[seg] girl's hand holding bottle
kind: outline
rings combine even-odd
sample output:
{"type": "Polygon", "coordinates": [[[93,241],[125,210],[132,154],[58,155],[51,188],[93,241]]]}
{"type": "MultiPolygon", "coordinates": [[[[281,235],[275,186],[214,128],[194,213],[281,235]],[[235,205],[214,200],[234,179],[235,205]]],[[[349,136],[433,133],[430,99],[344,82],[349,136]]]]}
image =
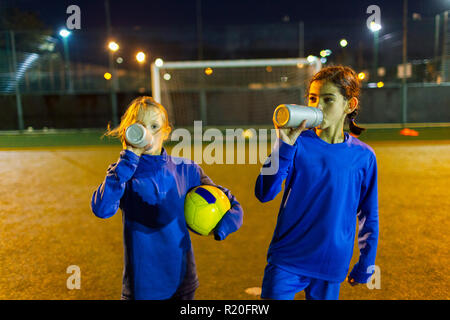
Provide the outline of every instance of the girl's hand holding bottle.
{"type": "Polygon", "coordinates": [[[305,118],[298,127],[294,128],[280,128],[274,120],[274,122],[275,130],[276,128],[278,138],[282,140],[284,142],[292,146],[296,141],[298,137],[306,128],[306,125],[307,121],[305,118]]]}

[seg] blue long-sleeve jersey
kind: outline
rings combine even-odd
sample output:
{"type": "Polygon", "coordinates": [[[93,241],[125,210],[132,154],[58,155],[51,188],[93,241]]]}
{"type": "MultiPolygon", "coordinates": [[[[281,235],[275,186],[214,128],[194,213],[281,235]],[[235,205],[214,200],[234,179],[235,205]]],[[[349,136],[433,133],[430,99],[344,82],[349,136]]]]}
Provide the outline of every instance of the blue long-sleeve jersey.
{"type": "MultiPolygon", "coordinates": [[[[94,214],[101,218],[110,218],[121,208],[123,215],[124,252],[124,266],[122,295],[129,298],[140,299],[167,299],[173,295],[184,279],[191,249],[191,242],[184,215],[184,201],[186,193],[193,187],[205,184],[214,185],[214,184],[198,165],[186,159],[169,156],[163,148],[161,155],[143,155],[139,156],[128,150],[121,151],[119,160],[108,168],[106,177],[92,196],[91,207],[94,214]]],[[[226,193],[232,206],[214,230],[215,240],[222,240],[242,226],[243,216],[242,207],[228,189],[215,185],[226,193]]]]}
{"type": "Polygon", "coordinates": [[[378,204],[376,155],[371,147],[345,132],[345,139],[343,143],[330,144],[319,138],[313,129],[302,132],[292,147],[279,139],[263,167],[274,166],[273,161],[278,161],[278,171],[272,175],[262,173],[258,176],[255,188],[255,195],[262,202],[271,201],[281,190],[284,179],[285,188],[273,237],[267,255],[268,261],[293,273],[334,282],[341,282],[346,279],[353,251],[357,216],[359,220],[358,238],[360,253],[359,261],[352,270],[350,276],[360,283],[365,283],[373,272],[372,266],[375,262],[378,238],[378,204]]]}

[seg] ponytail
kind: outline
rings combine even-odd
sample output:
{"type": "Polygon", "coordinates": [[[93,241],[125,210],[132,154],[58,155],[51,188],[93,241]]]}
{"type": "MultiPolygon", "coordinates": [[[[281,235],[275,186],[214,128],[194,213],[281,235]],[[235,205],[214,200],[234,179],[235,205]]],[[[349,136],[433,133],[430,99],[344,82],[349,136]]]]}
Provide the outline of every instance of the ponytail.
{"type": "Polygon", "coordinates": [[[362,132],[362,131],[366,130],[365,128],[361,127],[356,124],[355,119],[357,111],[356,110],[351,113],[347,115],[347,117],[349,124],[349,129],[351,133],[357,136],[359,136],[362,132]]]}

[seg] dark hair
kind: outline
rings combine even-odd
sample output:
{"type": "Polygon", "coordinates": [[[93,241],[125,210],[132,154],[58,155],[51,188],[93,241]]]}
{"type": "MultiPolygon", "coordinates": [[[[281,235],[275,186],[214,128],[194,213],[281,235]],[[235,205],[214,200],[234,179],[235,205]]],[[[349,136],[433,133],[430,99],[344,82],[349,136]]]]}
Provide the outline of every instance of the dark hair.
{"type": "MultiPolygon", "coordinates": [[[[361,84],[356,73],[352,68],[345,66],[329,66],[331,67],[326,67],[317,72],[309,82],[307,95],[309,95],[309,89],[313,81],[317,81],[322,80],[331,82],[339,88],[340,92],[346,100],[348,100],[354,97],[359,99],[361,87],[361,84]]],[[[349,128],[351,132],[355,135],[359,136],[363,130],[367,129],[360,127],[356,124],[355,119],[358,113],[360,107],[358,103],[358,107],[351,113],[345,116],[349,123],[349,128]]]]}

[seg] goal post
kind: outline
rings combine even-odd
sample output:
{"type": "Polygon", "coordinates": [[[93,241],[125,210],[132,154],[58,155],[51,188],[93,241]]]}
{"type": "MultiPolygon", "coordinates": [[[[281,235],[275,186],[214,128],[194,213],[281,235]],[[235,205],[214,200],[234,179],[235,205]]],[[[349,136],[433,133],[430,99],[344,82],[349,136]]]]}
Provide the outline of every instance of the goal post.
{"type": "Polygon", "coordinates": [[[202,120],[204,126],[225,126],[260,125],[270,124],[273,111],[277,105],[285,103],[300,104],[304,103],[304,95],[307,83],[314,73],[321,69],[320,60],[316,57],[311,56],[307,58],[233,60],[160,62],[157,66],[154,62],[151,67],[152,79],[152,90],[153,98],[167,108],[171,123],[175,126],[192,126],[194,120],[202,120]]]}

